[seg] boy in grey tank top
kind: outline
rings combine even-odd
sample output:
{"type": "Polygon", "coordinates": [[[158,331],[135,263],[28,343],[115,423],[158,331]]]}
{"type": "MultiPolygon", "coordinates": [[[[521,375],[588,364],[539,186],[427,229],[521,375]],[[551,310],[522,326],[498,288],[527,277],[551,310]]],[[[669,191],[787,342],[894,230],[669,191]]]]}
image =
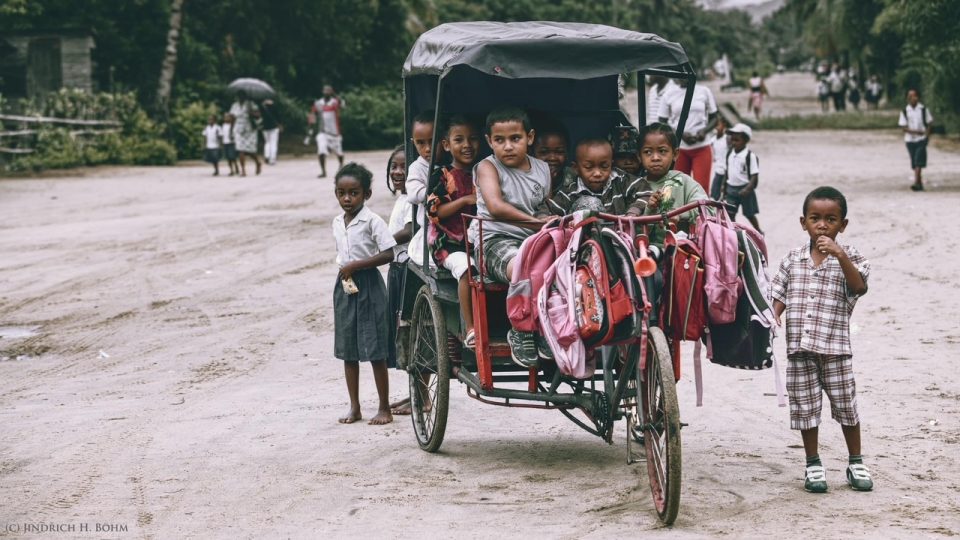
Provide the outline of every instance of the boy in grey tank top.
{"type": "MultiPolygon", "coordinates": [[[[534,139],[534,132],[527,114],[519,108],[504,108],[492,111],[486,119],[486,139],[494,154],[475,165],[474,176],[477,187],[477,212],[479,217],[497,220],[483,222],[483,256],[487,275],[498,281],[509,284],[513,271],[512,264],[524,239],[539,230],[550,214],[545,203],[550,194],[551,179],[548,164],[527,154],[534,139]]],[[[535,367],[538,362],[538,346],[533,334],[511,330],[507,333],[514,361],[524,367],[535,367]]],[[[547,355],[548,348],[540,347],[543,356],[547,355]]]]}

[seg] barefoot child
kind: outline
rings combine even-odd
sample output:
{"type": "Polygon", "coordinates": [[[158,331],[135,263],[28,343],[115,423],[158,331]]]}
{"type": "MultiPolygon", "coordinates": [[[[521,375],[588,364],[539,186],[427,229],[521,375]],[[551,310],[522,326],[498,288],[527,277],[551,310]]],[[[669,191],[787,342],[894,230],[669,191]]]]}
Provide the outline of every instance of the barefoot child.
{"type": "MultiPolygon", "coordinates": [[[[678,141],[675,131],[667,124],[656,122],[643,127],[640,152],[642,162],[647,174],[646,178],[653,192],[648,201],[645,211],[647,215],[664,213],[697,200],[707,199],[707,195],[699,183],[686,174],[671,169],[678,155],[677,149],[678,141]]],[[[672,220],[676,222],[689,222],[696,219],[698,211],[694,209],[672,220]]],[[[651,232],[651,242],[662,242],[662,231],[656,239],[658,229],[654,228],[651,232]]]]}
{"type": "Polygon", "coordinates": [[[396,199],[388,224],[388,228],[397,244],[393,248],[394,255],[388,273],[389,325],[387,365],[391,368],[396,368],[396,332],[402,300],[401,296],[406,270],[405,265],[408,258],[407,247],[412,235],[412,205],[407,201],[405,184],[406,176],[406,159],[403,145],[395,149],[388,160],[387,169],[387,179],[388,189],[395,195],[396,199]]]}
{"type": "Polygon", "coordinates": [[[832,417],[840,423],[849,453],[849,462],[846,473],[848,483],[854,490],[869,491],[874,487],[869,471],[863,464],[850,339],[849,318],[859,297],[866,293],[870,264],[854,247],[836,243],[836,237],[848,226],[846,198],[833,187],[820,187],[809,193],[804,201],[800,224],[810,240],[785,255],[770,288],[777,322],[781,325],[781,315],[786,312],[788,366],[787,375],[791,429],[800,430],[806,455],[804,488],[810,492],[821,493],[827,491],[826,474],[818,454],[818,432],[824,391],[830,400],[832,417]]]}
{"type": "MultiPolygon", "coordinates": [[[[524,239],[540,229],[548,212],[545,203],[549,195],[551,178],[548,163],[527,154],[535,136],[527,114],[521,109],[508,107],[495,110],[488,115],[486,123],[486,140],[494,153],[475,165],[474,176],[478,189],[477,202],[477,216],[497,220],[483,223],[483,245],[484,265],[490,278],[503,283],[510,283],[513,272],[513,262],[524,239]]],[[[548,350],[544,341],[539,348],[534,334],[510,329],[506,335],[514,362],[525,368],[538,366],[538,348],[544,356],[548,350]]]]}
{"type": "Polygon", "coordinates": [[[393,259],[393,248],[396,243],[385,222],[364,205],[371,196],[372,173],[361,165],[349,163],[338,171],[335,178],[335,195],[344,213],[333,219],[333,230],[337,251],[337,263],[340,269],[334,288],[335,334],[335,357],[343,361],[351,409],[339,419],[340,423],[353,423],[362,418],[359,401],[359,362],[371,362],[379,398],[378,414],[370,420],[369,424],[385,424],[392,421],[388,396],[388,377],[386,361],[388,357],[387,302],[386,288],[377,267],[387,264],[393,259]]]}
{"type": "Polygon", "coordinates": [[[755,229],[763,234],[756,216],[759,212],[756,190],[759,174],[759,162],[756,154],[747,148],[752,135],[751,127],[738,123],[727,131],[729,137],[730,147],[726,153],[725,166],[726,173],[723,194],[724,200],[728,214],[731,220],[735,220],[738,209],[742,207],[744,215],[755,229]]]}
{"type": "Polygon", "coordinates": [[[928,109],[919,101],[920,97],[919,91],[911,88],[907,93],[907,106],[901,111],[898,124],[903,129],[905,142],[910,157],[914,183],[909,187],[914,191],[923,191],[922,170],[927,164],[927,150],[928,138],[932,130],[933,118],[928,109]]]}
{"type": "Polygon", "coordinates": [[[650,186],[644,178],[633,177],[614,167],[614,153],[610,142],[600,139],[587,139],[579,142],[576,148],[576,160],[572,165],[578,176],[566,183],[553,194],[551,208],[558,216],[570,213],[578,200],[584,197],[591,197],[599,199],[603,212],[614,214],[638,216],[643,214],[647,199],[651,193],[650,186]]]}
{"type": "Polygon", "coordinates": [[[205,144],[204,155],[204,160],[213,165],[214,171],[213,176],[219,175],[219,170],[218,163],[220,159],[220,149],[221,129],[217,122],[217,115],[210,115],[207,124],[203,131],[203,135],[205,144]]]}
{"type": "Polygon", "coordinates": [[[461,116],[454,116],[449,121],[442,141],[443,149],[452,156],[452,165],[435,171],[436,180],[435,187],[427,202],[427,213],[431,221],[428,235],[434,259],[438,265],[449,270],[458,281],[458,293],[461,315],[465,323],[464,346],[474,349],[475,341],[471,296],[467,270],[471,263],[466,252],[465,231],[461,216],[465,213],[471,215],[475,214],[477,197],[473,185],[472,168],[480,150],[480,135],[473,123],[461,116]]]}

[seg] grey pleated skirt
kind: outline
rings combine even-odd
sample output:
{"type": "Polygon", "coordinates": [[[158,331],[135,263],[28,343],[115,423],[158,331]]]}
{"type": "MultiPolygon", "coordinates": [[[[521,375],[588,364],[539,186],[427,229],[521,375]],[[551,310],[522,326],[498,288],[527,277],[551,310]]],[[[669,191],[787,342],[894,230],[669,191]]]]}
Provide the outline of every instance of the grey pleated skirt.
{"type": "Polygon", "coordinates": [[[353,274],[353,279],[359,291],[351,295],[346,294],[338,277],[334,285],[335,336],[334,354],[339,360],[355,362],[364,361],[382,361],[388,359],[388,300],[386,286],[378,269],[366,269],[353,274]]]}

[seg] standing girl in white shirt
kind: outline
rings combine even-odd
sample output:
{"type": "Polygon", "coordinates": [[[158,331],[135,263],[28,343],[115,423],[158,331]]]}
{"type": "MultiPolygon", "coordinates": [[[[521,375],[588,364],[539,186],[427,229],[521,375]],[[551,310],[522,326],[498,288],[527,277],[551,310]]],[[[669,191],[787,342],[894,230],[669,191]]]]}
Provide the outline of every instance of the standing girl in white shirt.
{"type": "Polygon", "coordinates": [[[362,418],[359,401],[359,362],[371,362],[379,399],[378,413],[370,420],[370,424],[387,424],[393,420],[390,410],[387,366],[388,340],[387,292],[383,279],[377,267],[390,263],[394,258],[393,248],[396,243],[384,220],[364,206],[371,196],[372,173],[360,164],[348,163],[336,173],[335,194],[344,213],[333,219],[333,231],[337,249],[337,263],[340,269],[334,288],[335,333],[334,356],[344,362],[344,371],[350,402],[350,410],[338,421],[345,424],[354,423],[362,418]]]}

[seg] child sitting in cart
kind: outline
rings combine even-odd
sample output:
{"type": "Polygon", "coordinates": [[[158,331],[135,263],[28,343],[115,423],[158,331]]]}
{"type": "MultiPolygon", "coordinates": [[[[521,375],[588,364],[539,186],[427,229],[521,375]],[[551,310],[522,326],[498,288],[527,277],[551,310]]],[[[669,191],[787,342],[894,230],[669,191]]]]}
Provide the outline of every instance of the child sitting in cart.
{"type": "MultiPolygon", "coordinates": [[[[513,262],[524,239],[540,229],[549,214],[546,203],[552,185],[548,163],[527,154],[535,136],[528,116],[523,110],[516,108],[502,108],[490,112],[486,122],[486,140],[494,153],[475,165],[474,176],[477,187],[477,216],[492,220],[483,222],[482,253],[487,276],[502,283],[510,283],[513,272],[513,262]]],[[[538,353],[547,357],[550,351],[545,342],[538,344],[534,334],[511,329],[507,335],[514,362],[526,369],[539,364],[538,353]]],[[[479,222],[475,221],[471,227],[476,227],[479,222]]]]}
{"type": "Polygon", "coordinates": [[[577,176],[569,180],[554,193],[550,205],[552,210],[559,215],[567,215],[581,197],[593,197],[600,200],[603,212],[619,215],[639,216],[644,213],[647,199],[651,194],[650,186],[644,178],[633,177],[614,167],[614,150],[610,142],[600,139],[587,139],[579,142],[576,148],[576,160],[572,166],[577,176]]]}
{"type": "MultiPolygon", "coordinates": [[[[434,127],[434,111],[430,110],[416,115],[413,119],[411,129],[411,139],[418,154],[418,158],[409,166],[405,184],[407,201],[413,205],[418,205],[416,219],[417,229],[409,244],[408,250],[409,260],[417,265],[424,265],[423,235],[426,223],[425,214],[425,205],[428,194],[428,181],[430,174],[430,163],[433,150],[432,146],[434,127]]],[[[435,162],[439,162],[439,155],[435,162]]]]}
{"type": "Polygon", "coordinates": [[[629,125],[622,125],[614,128],[611,133],[611,142],[613,149],[614,166],[622,171],[634,176],[638,176],[642,171],[641,163],[639,155],[638,134],[637,129],[629,125]]]}
{"type": "Polygon", "coordinates": [[[562,123],[553,119],[544,119],[535,126],[536,136],[533,146],[533,153],[535,157],[544,161],[548,164],[551,178],[551,193],[555,193],[566,180],[568,169],[566,165],[568,155],[568,136],[562,123]]]}
{"type": "MultiPolygon", "coordinates": [[[[645,211],[647,215],[664,213],[695,201],[709,198],[699,183],[686,174],[672,169],[678,154],[678,138],[673,128],[666,123],[654,122],[644,127],[641,136],[640,154],[643,166],[647,173],[646,178],[653,192],[648,201],[645,211]]],[[[699,210],[694,209],[671,221],[676,222],[690,222],[695,220],[699,210]]],[[[651,242],[662,242],[662,232],[659,239],[651,236],[651,242]]]]}
{"type": "Polygon", "coordinates": [[[428,197],[426,206],[430,224],[428,236],[434,259],[440,267],[446,268],[459,281],[458,290],[461,314],[465,324],[464,346],[474,349],[475,339],[471,296],[467,272],[471,263],[466,252],[465,231],[462,214],[475,215],[477,198],[473,184],[472,169],[480,151],[480,133],[474,124],[464,116],[454,116],[447,122],[446,131],[442,140],[443,149],[452,156],[452,165],[433,171],[436,177],[434,190],[428,197]]]}

